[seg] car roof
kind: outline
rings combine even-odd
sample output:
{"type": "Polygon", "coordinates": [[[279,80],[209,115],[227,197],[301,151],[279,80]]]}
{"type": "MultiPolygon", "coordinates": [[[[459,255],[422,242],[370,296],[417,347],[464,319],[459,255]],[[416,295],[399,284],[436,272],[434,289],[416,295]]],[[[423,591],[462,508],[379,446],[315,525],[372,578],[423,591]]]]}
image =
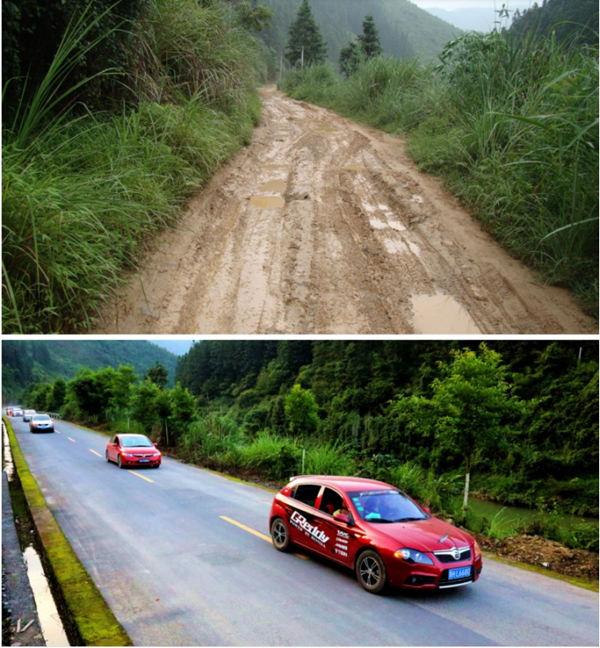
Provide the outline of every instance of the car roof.
{"type": "Polygon", "coordinates": [[[378,489],[395,489],[395,487],[387,483],[377,480],[357,477],[347,476],[315,475],[302,475],[293,477],[290,481],[289,485],[294,485],[297,483],[317,483],[338,488],[345,491],[353,491],[377,488],[378,489]]]}

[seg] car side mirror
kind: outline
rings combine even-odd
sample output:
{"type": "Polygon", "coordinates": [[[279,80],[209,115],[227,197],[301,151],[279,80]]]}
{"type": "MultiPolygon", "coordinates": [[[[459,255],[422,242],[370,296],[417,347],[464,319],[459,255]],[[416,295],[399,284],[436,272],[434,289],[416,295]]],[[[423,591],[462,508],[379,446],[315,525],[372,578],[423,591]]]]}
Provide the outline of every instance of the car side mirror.
{"type": "Polygon", "coordinates": [[[431,515],[431,511],[429,507],[425,506],[422,507],[425,512],[430,515],[431,515]]]}
{"type": "Polygon", "coordinates": [[[333,516],[335,521],[347,524],[348,526],[352,526],[353,525],[353,521],[350,515],[345,513],[337,513],[333,516]]]}
{"type": "Polygon", "coordinates": [[[155,447],[159,447],[158,446],[157,442],[153,442],[153,446],[155,447]]]}

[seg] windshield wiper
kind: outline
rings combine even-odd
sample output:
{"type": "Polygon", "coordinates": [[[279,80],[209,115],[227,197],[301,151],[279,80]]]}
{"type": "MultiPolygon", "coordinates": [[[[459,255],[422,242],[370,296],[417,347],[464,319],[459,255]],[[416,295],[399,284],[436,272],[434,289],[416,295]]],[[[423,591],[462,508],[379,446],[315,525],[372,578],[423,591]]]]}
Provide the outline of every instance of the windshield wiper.
{"type": "Polygon", "coordinates": [[[417,521],[425,519],[426,518],[420,517],[403,517],[405,518],[400,518],[396,520],[392,521],[395,522],[400,522],[417,521]]]}

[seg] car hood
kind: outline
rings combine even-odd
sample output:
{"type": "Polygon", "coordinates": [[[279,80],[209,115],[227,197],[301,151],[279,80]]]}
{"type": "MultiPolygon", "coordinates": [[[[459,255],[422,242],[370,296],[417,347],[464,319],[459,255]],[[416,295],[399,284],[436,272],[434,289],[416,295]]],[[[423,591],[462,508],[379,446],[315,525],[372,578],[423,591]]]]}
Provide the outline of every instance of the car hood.
{"type": "Polygon", "coordinates": [[[472,537],[458,528],[435,517],[423,520],[399,523],[372,524],[368,525],[377,532],[387,536],[398,543],[399,548],[404,547],[411,548],[421,551],[433,552],[458,546],[472,545],[472,537]]]}

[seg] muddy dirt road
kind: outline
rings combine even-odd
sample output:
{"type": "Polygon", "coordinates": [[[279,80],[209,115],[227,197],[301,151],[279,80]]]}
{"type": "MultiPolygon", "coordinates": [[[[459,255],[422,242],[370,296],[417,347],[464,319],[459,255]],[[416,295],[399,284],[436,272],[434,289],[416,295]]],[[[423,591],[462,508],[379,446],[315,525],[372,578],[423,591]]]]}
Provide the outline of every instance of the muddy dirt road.
{"type": "Polygon", "coordinates": [[[531,271],[509,256],[445,190],[437,179],[420,172],[404,152],[402,140],[351,122],[321,108],[292,100],[270,87],[262,88],[263,118],[250,146],[239,153],[190,204],[178,227],[159,236],[138,270],[104,311],[96,333],[238,334],[529,334],[597,333],[597,323],[585,315],[565,291],[543,285],[531,271]]]}

